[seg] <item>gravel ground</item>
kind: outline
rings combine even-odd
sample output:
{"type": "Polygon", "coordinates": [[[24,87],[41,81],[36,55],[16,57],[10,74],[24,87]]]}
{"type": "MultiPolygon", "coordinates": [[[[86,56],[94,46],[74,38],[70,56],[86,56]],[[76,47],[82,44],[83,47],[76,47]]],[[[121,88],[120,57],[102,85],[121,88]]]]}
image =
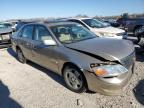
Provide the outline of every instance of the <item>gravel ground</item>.
{"type": "Polygon", "coordinates": [[[45,69],[33,63],[29,62],[26,64],[22,64],[17,61],[15,57],[16,57],[15,53],[9,48],[10,49],[1,49],[0,52],[0,104],[0,108],[22,108],[20,107],[29,108],[143,108],[144,102],[144,54],[137,54],[135,73],[134,73],[129,85],[125,91],[119,96],[105,96],[98,93],[93,93],[91,92],[79,94],[72,92],[66,88],[64,82],[62,78],[56,74],[45,69]]]}

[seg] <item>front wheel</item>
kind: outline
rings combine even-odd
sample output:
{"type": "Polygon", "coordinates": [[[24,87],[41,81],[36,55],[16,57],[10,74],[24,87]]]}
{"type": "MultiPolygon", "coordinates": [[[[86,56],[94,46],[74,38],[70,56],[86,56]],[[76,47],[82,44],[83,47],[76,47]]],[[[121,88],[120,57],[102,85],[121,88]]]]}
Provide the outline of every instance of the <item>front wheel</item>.
{"type": "Polygon", "coordinates": [[[64,68],[63,75],[66,85],[68,88],[69,89],[77,93],[81,93],[86,91],[86,81],[84,76],[80,70],[81,69],[76,68],[78,67],[72,66],[67,66],[64,68]]]}
{"type": "Polygon", "coordinates": [[[21,50],[19,49],[17,50],[17,54],[18,60],[22,63],[26,63],[26,59],[23,54],[21,50]]]}

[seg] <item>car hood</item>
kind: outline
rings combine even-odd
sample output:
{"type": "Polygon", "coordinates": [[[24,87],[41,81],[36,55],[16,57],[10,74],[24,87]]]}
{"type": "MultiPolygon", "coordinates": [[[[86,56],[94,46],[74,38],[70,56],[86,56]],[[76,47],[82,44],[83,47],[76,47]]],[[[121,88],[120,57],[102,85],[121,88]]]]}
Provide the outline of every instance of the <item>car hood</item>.
{"type": "Polygon", "coordinates": [[[12,32],[12,29],[10,28],[0,28],[0,34],[4,34],[12,32]]]}
{"type": "Polygon", "coordinates": [[[100,28],[92,28],[92,31],[96,32],[109,33],[115,34],[120,33],[126,32],[124,30],[117,28],[109,26],[110,27],[100,28]]]}
{"type": "Polygon", "coordinates": [[[104,38],[92,38],[94,39],[90,39],[86,40],[73,43],[64,45],[66,46],[66,47],[79,52],[82,53],[87,54],[87,55],[95,57],[102,60],[107,60],[112,61],[117,60],[119,61],[134,52],[134,46],[132,42],[127,40],[108,39],[104,38]]]}

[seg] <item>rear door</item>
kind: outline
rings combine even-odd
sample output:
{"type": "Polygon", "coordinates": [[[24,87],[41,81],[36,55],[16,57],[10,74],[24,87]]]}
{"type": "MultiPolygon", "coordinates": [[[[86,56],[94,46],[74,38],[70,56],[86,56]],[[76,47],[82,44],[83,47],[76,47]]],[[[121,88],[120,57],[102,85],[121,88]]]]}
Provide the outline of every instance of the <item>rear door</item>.
{"type": "Polygon", "coordinates": [[[29,25],[25,26],[22,30],[19,35],[20,35],[18,39],[18,43],[24,55],[27,59],[31,60],[32,54],[31,56],[32,45],[32,41],[34,26],[32,25],[29,25]]]}
{"type": "Polygon", "coordinates": [[[57,53],[56,51],[57,47],[58,46],[54,46],[44,45],[43,42],[45,40],[51,40],[53,39],[50,33],[47,28],[48,27],[46,27],[42,25],[35,25],[34,35],[33,40],[32,54],[32,58],[34,61],[35,62],[40,65],[49,69],[56,72],[58,71],[57,53]]]}

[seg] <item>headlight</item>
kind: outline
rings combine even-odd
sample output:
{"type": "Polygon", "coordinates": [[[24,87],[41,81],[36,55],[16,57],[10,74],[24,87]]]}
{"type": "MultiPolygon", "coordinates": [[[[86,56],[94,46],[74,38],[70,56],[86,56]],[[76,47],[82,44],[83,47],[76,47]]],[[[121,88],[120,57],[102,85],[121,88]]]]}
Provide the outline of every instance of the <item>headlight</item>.
{"type": "Polygon", "coordinates": [[[116,34],[110,33],[98,33],[102,36],[112,36],[110,37],[116,36],[116,34]]]}
{"type": "Polygon", "coordinates": [[[92,70],[97,76],[102,77],[113,77],[121,74],[124,73],[128,72],[128,70],[123,66],[119,64],[109,64],[105,65],[107,64],[102,64],[98,66],[92,66],[95,64],[91,64],[91,68],[92,70]]]}

